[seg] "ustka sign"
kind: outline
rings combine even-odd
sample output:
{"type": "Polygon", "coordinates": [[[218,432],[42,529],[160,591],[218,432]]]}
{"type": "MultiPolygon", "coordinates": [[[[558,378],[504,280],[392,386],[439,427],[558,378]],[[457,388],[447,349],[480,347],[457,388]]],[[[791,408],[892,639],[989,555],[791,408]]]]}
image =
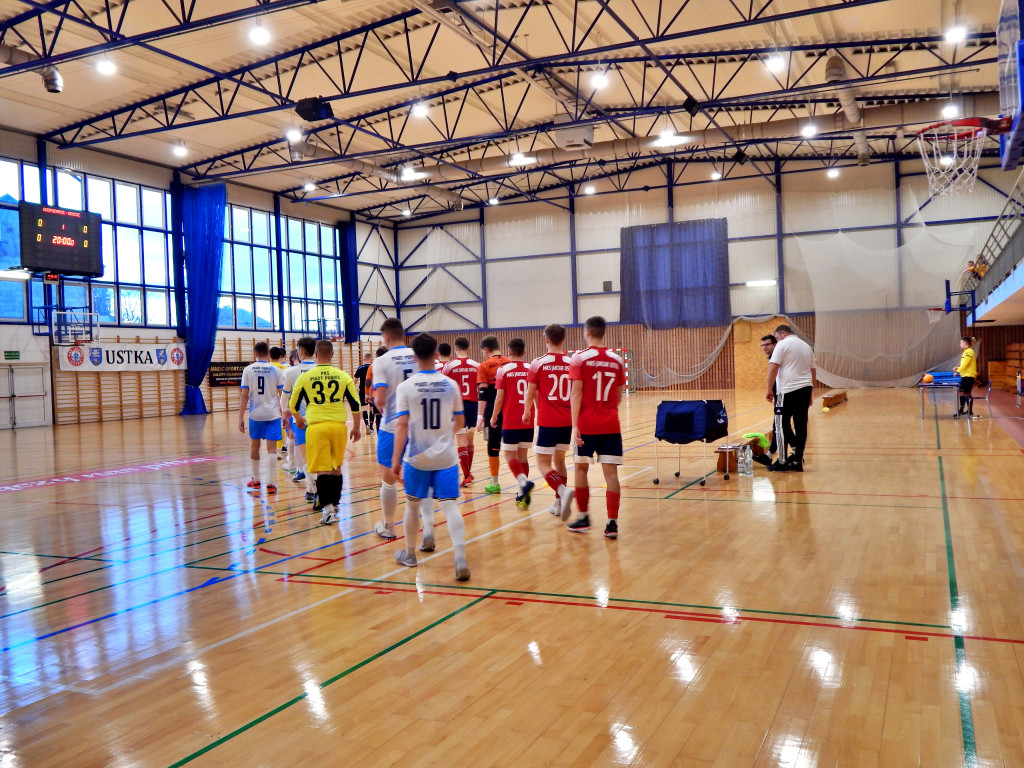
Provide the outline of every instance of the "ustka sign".
{"type": "Polygon", "coordinates": [[[103,342],[78,345],[59,349],[58,357],[60,370],[74,372],[160,371],[186,370],[186,358],[184,344],[129,344],[103,342]]]}

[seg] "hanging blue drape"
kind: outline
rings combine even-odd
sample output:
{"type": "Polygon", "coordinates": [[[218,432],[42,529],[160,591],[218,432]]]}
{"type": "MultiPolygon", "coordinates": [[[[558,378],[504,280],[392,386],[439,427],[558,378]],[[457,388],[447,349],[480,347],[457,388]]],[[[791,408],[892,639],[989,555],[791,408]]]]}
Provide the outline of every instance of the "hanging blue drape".
{"type": "Polygon", "coordinates": [[[186,279],[186,297],[187,325],[185,329],[187,360],[185,403],[180,415],[208,414],[200,388],[210,364],[215,344],[223,253],[226,201],[226,186],[221,184],[196,188],[186,187],[182,190],[182,222],[186,279]]]}
{"type": "Polygon", "coordinates": [[[340,278],[342,294],[342,306],[345,340],[350,343],[358,341],[360,337],[359,289],[357,267],[358,252],[356,232],[356,223],[354,219],[348,222],[339,222],[337,227],[339,244],[340,278]]]}
{"type": "Polygon", "coordinates": [[[652,329],[689,328],[728,325],[732,320],[729,281],[727,219],[721,218],[622,228],[621,233],[621,265],[620,322],[640,324],[652,329]]]}

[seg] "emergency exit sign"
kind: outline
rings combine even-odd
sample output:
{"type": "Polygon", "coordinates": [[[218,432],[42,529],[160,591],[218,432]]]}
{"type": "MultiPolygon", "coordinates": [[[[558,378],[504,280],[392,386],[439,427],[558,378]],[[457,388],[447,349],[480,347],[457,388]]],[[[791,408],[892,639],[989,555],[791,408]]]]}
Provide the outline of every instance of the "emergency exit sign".
{"type": "Polygon", "coordinates": [[[20,360],[20,351],[14,350],[16,351],[4,350],[4,359],[7,361],[20,360]]]}

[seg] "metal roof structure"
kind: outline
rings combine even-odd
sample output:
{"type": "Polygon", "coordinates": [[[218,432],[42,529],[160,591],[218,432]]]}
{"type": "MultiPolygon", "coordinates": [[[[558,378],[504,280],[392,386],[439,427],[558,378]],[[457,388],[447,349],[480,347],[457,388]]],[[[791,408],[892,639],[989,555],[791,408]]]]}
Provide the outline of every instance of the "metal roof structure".
{"type": "Polygon", "coordinates": [[[56,148],[89,147],[177,168],[186,182],[236,181],[298,201],[309,200],[384,221],[423,216],[510,199],[542,199],[553,191],[575,193],[588,179],[626,174],[641,166],[700,163],[728,177],[739,165],[773,183],[773,169],[795,160],[832,164],[885,162],[914,155],[913,135],[953,103],[963,115],[992,117],[999,113],[995,26],[998,0],[488,0],[0,0],[0,126],[43,137],[56,148]],[[249,38],[258,25],[270,40],[262,45],[249,38]],[[961,39],[946,40],[953,27],[962,28],[961,39]]]}

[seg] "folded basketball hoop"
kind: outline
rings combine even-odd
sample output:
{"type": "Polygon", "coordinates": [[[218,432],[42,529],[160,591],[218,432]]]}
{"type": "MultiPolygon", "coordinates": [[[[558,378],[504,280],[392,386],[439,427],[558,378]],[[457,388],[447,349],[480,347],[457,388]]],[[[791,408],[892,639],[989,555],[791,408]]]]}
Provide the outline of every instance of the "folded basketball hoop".
{"type": "Polygon", "coordinates": [[[928,126],[917,133],[917,142],[928,178],[931,195],[938,197],[954,194],[966,194],[973,190],[976,182],[977,171],[986,136],[1004,134],[1010,127],[1010,119],[964,118],[944,121],[928,126]]]}

